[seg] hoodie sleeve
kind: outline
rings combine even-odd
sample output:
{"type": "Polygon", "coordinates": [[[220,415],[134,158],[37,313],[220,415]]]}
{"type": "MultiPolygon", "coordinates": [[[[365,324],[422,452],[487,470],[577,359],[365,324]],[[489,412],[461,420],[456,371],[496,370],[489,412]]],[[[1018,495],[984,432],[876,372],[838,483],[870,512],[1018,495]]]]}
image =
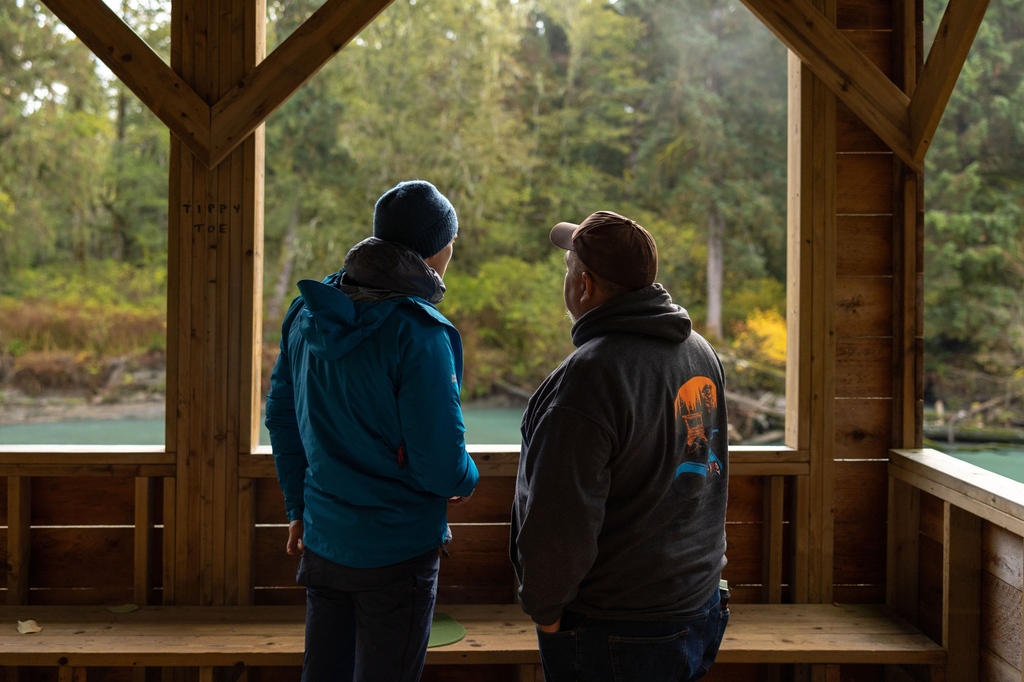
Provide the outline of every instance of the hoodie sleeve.
{"type": "Polygon", "coordinates": [[[465,446],[465,430],[459,397],[459,386],[452,343],[444,326],[428,322],[403,350],[398,390],[398,405],[404,446],[409,468],[416,482],[425,490],[444,497],[467,496],[473,492],[479,479],[478,471],[465,446]]]}
{"type": "Polygon", "coordinates": [[[551,407],[538,421],[529,443],[522,453],[517,486],[516,514],[518,523],[513,525],[514,554],[521,584],[520,597],[523,609],[535,622],[545,625],[553,623],[561,616],[563,610],[577,595],[580,584],[591,568],[598,554],[598,538],[604,522],[606,502],[611,482],[609,463],[612,441],[606,429],[580,412],[564,407],[551,407]]]}
{"type": "Polygon", "coordinates": [[[305,472],[308,465],[304,446],[302,441],[296,416],[291,368],[286,345],[291,324],[294,319],[294,308],[301,308],[300,301],[293,302],[293,309],[286,316],[282,331],[281,350],[271,376],[271,384],[266,403],[266,425],[270,434],[278,480],[284,495],[288,521],[302,520],[304,508],[304,484],[305,472]]]}

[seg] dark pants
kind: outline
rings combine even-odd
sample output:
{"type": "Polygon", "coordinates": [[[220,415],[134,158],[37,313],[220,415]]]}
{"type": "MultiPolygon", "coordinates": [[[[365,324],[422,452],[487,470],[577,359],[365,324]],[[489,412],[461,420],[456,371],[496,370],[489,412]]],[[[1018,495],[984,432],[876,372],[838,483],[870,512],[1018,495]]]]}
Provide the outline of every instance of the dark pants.
{"type": "Polygon", "coordinates": [[[303,550],[296,581],[307,588],[305,649],[302,682],[333,682],[353,680],[357,682],[415,682],[419,680],[424,665],[435,600],[439,559],[437,550],[398,564],[376,568],[352,568],[337,564],[315,554],[307,548],[303,550]]]}
{"type": "Polygon", "coordinates": [[[569,612],[564,613],[560,632],[548,634],[538,631],[539,646],[546,682],[688,682],[702,678],[714,662],[729,618],[729,609],[721,607],[721,592],[717,591],[697,613],[685,618],[633,621],[596,619],[569,612]]]}

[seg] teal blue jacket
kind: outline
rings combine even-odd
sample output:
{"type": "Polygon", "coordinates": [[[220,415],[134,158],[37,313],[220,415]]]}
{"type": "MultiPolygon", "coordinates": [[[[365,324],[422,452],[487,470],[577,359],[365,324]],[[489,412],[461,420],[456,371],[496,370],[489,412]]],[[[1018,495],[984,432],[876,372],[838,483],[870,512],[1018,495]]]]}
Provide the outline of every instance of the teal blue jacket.
{"type": "Polygon", "coordinates": [[[288,520],[304,520],[304,544],[317,554],[348,567],[373,567],[395,564],[440,547],[447,534],[447,497],[471,495],[480,476],[465,447],[465,431],[459,397],[462,369],[462,348],[458,332],[430,302],[417,296],[396,296],[370,301],[353,300],[339,288],[344,270],[321,283],[310,280],[299,282],[300,296],[293,301],[283,323],[280,355],[273,371],[266,412],[279,482],[284,493],[288,520]]]}

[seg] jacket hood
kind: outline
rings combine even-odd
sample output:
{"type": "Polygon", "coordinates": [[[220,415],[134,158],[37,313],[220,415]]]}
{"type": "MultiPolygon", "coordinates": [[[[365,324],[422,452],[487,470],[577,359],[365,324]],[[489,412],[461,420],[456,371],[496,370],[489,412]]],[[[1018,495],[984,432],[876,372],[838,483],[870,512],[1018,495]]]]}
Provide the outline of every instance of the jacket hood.
{"type": "Polygon", "coordinates": [[[299,330],[313,355],[326,360],[336,360],[346,354],[374,332],[401,303],[401,299],[417,297],[435,304],[443,298],[444,285],[437,273],[415,252],[401,245],[371,237],[359,243],[348,252],[343,270],[328,276],[322,283],[304,279],[297,284],[305,306],[298,313],[299,330]]]}
{"type": "Polygon", "coordinates": [[[588,312],[578,319],[571,329],[572,343],[578,348],[591,339],[610,333],[619,332],[648,335],[680,344],[691,335],[692,323],[686,310],[672,301],[671,297],[662,285],[655,283],[614,299],[588,312]]]}
{"type": "Polygon", "coordinates": [[[370,302],[403,296],[415,296],[436,304],[443,299],[445,287],[441,277],[415,251],[401,244],[370,237],[353,246],[346,256],[339,288],[354,300],[370,302]]]}

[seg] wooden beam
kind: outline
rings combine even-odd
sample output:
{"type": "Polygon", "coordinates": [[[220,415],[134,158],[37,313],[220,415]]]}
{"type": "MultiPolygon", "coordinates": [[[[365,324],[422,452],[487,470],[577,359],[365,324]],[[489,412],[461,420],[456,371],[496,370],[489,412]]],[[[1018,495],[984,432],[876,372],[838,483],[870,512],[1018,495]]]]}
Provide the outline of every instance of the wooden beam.
{"type": "Polygon", "coordinates": [[[822,79],[825,84],[902,159],[917,171],[921,169],[920,163],[914,159],[910,145],[909,98],[884,74],[822,13],[805,0],[742,0],[746,6],[822,79]]]}
{"type": "Polygon", "coordinates": [[[329,0],[312,15],[267,58],[246,74],[213,108],[211,120],[211,162],[215,165],[219,163],[384,9],[392,0],[329,0]]]}
{"type": "Polygon", "coordinates": [[[211,111],[209,105],[101,0],[43,0],[47,7],[179,138],[199,159],[208,164],[210,155],[210,129],[211,111]]]}
{"type": "Polygon", "coordinates": [[[989,4],[989,0],[949,0],[909,107],[910,143],[916,167],[922,164],[947,103],[959,76],[989,4]]]}

